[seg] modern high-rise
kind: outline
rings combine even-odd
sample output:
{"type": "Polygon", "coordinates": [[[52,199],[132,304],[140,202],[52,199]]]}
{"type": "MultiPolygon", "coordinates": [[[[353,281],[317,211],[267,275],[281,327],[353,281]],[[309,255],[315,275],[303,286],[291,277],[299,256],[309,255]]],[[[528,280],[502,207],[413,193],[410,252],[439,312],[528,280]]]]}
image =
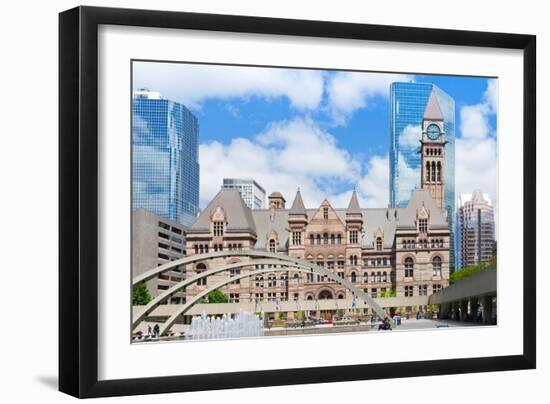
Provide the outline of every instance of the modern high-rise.
{"type": "MultiPolygon", "coordinates": [[[[390,194],[390,206],[395,207],[406,207],[414,190],[421,187],[421,165],[420,142],[422,135],[422,124],[430,96],[433,92],[438,107],[443,117],[443,129],[446,141],[444,161],[446,178],[443,192],[444,204],[449,223],[451,235],[451,245],[454,245],[454,230],[453,226],[455,207],[455,104],[454,99],[432,83],[410,82],[395,82],[390,85],[390,182],[389,186],[390,194]]],[[[451,272],[454,268],[454,252],[451,248],[451,272]]]]}
{"type": "Polygon", "coordinates": [[[457,248],[458,268],[462,268],[486,262],[492,259],[494,255],[495,241],[495,229],[494,210],[490,198],[488,194],[483,194],[480,190],[476,190],[471,194],[461,194],[458,201],[459,205],[457,213],[457,226],[458,230],[457,239],[457,248]]]}
{"type": "Polygon", "coordinates": [[[223,178],[222,188],[229,189],[234,189],[238,190],[245,204],[251,209],[263,209],[265,206],[266,191],[255,180],[251,179],[223,178]]]}
{"type": "Polygon", "coordinates": [[[165,218],[189,226],[195,221],[199,211],[199,164],[198,159],[199,125],[197,118],[182,104],[163,98],[159,93],[146,90],[134,91],[132,110],[132,209],[144,208],[165,218]]]}

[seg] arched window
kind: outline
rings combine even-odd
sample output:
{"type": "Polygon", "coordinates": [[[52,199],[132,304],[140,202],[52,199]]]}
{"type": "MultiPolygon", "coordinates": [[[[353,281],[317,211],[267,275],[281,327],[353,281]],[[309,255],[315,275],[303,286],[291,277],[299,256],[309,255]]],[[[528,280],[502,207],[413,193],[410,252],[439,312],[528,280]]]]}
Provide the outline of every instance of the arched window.
{"type": "Polygon", "coordinates": [[[321,238],[320,234],[317,234],[317,243],[318,245],[321,244],[321,238]]]}
{"type": "Polygon", "coordinates": [[[269,244],[269,251],[273,253],[276,252],[276,243],[274,239],[270,239],[269,244]]]}
{"type": "Polygon", "coordinates": [[[310,244],[313,245],[315,241],[314,235],[312,234],[310,234],[310,244]]]}
{"type": "Polygon", "coordinates": [[[344,294],[340,293],[341,294],[338,294],[337,298],[340,299],[344,299],[344,294]]]}
{"type": "Polygon", "coordinates": [[[313,300],[313,296],[312,295],[308,295],[306,299],[309,300],[313,300]]]}
{"type": "Polygon", "coordinates": [[[405,271],[405,275],[404,276],[408,278],[412,278],[413,277],[414,263],[413,259],[411,257],[407,257],[404,262],[405,271]]]}
{"type": "Polygon", "coordinates": [[[324,244],[328,244],[328,235],[329,234],[325,233],[323,235],[323,242],[324,244]]]}
{"type": "Polygon", "coordinates": [[[437,165],[437,174],[436,178],[437,182],[440,182],[441,180],[441,162],[438,162],[437,165]]]}
{"type": "Polygon", "coordinates": [[[430,174],[431,169],[430,162],[426,162],[426,182],[430,182],[431,175],[430,174]]]}
{"type": "Polygon", "coordinates": [[[331,244],[335,244],[335,235],[333,234],[332,233],[330,237],[331,239],[331,244]]]}
{"type": "Polygon", "coordinates": [[[441,276],[441,259],[439,256],[435,256],[432,261],[433,269],[433,276],[441,276]]]}
{"type": "Polygon", "coordinates": [[[353,270],[353,272],[351,272],[351,281],[352,283],[356,283],[356,274],[353,270]]]}
{"type": "Polygon", "coordinates": [[[383,272],[382,275],[382,282],[387,282],[387,272],[383,272]]]}
{"type": "Polygon", "coordinates": [[[364,278],[363,282],[366,283],[368,283],[368,272],[364,272],[364,278]]]}
{"type": "Polygon", "coordinates": [[[382,241],[381,237],[377,237],[376,242],[376,250],[378,251],[382,251],[382,241]]]}
{"type": "MultiPolygon", "coordinates": [[[[199,274],[207,270],[205,263],[198,263],[196,267],[196,273],[199,274]]],[[[205,277],[203,278],[202,278],[197,281],[197,285],[206,285],[207,283],[207,278],[205,277]]]]}
{"type": "Polygon", "coordinates": [[[295,273],[293,276],[293,283],[296,285],[300,284],[299,283],[299,274],[295,273]]]}
{"type": "Polygon", "coordinates": [[[381,281],[381,272],[377,272],[376,280],[379,284],[381,281]]]}
{"type": "Polygon", "coordinates": [[[434,182],[436,181],[436,172],[435,162],[431,162],[431,181],[434,182]]]}
{"type": "Polygon", "coordinates": [[[341,244],[341,240],[342,238],[341,234],[338,234],[337,237],[337,244],[341,244]]]}

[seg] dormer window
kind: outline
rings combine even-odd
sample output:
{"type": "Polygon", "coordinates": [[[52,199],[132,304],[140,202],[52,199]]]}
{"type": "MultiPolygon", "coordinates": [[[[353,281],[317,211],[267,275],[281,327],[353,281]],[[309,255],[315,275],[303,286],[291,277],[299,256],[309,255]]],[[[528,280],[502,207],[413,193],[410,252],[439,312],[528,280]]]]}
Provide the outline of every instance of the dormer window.
{"type": "Polygon", "coordinates": [[[269,242],[269,251],[273,253],[277,252],[276,251],[276,241],[274,239],[270,239],[269,242]]]}
{"type": "Polygon", "coordinates": [[[224,233],[224,223],[221,221],[217,221],[213,222],[213,232],[215,237],[222,237],[224,233]]]}
{"type": "Polygon", "coordinates": [[[382,240],[379,236],[376,240],[376,251],[382,251],[382,240]]]}
{"type": "Polygon", "coordinates": [[[419,219],[419,232],[422,233],[427,233],[428,229],[428,220],[426,219],[419,219]]]}
{"type": "Polygon", "coordinates": [[[323,216],[324,220],[328,220],[328,209],[329,208],[325,207],[323,209],[323,216]]]}

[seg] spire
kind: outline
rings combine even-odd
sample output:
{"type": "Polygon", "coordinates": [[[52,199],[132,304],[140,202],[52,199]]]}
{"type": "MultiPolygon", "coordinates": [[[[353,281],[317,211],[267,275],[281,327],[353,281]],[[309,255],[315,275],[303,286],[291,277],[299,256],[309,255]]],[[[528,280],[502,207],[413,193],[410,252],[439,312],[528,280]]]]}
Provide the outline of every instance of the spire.
{"type": "Polygon", "coordinates": [[[351,199],[350,200],[349,205],[347,209],[347,213],[352,214],[360,214],[362,213],[357,197],[355,188],[354,188],[351,199]]]}
{"type": "Polygon", "coordinates": [[[425,110],[423,119],[426,120],[436,121],[440,120],[443,121],[444,119],[439,103],[435,94],[435,90],[433,88],[425,110]]]}
{"type": "Polygon", "coordinates": [[[303,202],[299,188],[298,189],[296,195],[291,208],[289,212],[290,215],[302,215],[307,216],[306,210],[303,202]]]}

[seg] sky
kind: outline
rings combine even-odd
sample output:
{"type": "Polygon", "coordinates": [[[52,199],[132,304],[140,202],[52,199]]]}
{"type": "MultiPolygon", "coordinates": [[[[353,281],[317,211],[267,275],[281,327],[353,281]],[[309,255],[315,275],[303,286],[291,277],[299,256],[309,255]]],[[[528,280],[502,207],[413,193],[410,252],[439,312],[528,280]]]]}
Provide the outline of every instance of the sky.
{"type": "Polygon", "coordinates": [[[203,208],[220,189],[223,177],[254,178],[267,192],[280,191],[290,204],[299,186],[306,206],[317,206],[326,198],[335,207],[346,207],[354,187],[362,207],[387,207],[389,199],[389,86],[396,81],[432,82],[454,98],[456,110],[455,177],[456,196],[478,189],[489,194],[496,209],[497,171],[497,151],[496,134],[498,95],[498,79],[474,77],[421,75],[237,66],[176,63],[133,62],[133,89],[145,88],[160,92],[163,97],[182,103],[198,118],[200,127],[199,163],[200,167],[200,204],[203,208]]]}

